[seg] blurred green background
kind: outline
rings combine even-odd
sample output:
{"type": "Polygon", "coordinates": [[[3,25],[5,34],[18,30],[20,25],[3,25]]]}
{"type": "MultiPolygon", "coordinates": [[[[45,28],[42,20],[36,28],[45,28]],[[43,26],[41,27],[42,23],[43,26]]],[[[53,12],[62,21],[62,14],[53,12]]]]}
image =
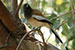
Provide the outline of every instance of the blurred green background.
{"type": "MultiPolygon", "coordinates": [[[[63,41],[65,46],[66,45],[67,45],[69,49],[70,50],[75,50],[75,35],[74,37],[75,34],[73,24],[73,20],[71,10],[70,0],[24,0],[23,4],[28,3],[30,4],[32,8],[37,9],[39,9],[45,16],[46,17],[53,23],[54,23],[54,26],[51,27],[54,28],[61,38],[63,41]]],[[[11,0],[2,0],[5,5],[8,9],[10,12],[11,10],[11,0]]],[[[25,21],[23,13],[23,6],[22,4],[20,11],[19,12],[19,16],[24,23],[25,21]]],[[[57,44],[59,43],[57,39],[56,40],[56,37],[54,41],[51,37],[49,40],[49,42],[55,46],[59,46],[57,44]]],[[[75,7],[75,0],[73,0],[73,4],[75,7]]],[[[19,5],[20,1],[20,0],[17,0],[19,5]]],[[[63,45],[61,45],[61,49],[63,49],[63,45]]]]}

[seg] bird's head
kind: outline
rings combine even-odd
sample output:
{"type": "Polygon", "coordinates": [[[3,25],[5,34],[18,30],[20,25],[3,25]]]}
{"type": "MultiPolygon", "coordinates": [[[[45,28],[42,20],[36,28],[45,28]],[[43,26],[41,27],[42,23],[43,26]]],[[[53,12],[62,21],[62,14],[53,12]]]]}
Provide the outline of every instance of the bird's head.
{"type": "Polygon", "coordinates": [[[31,9],[30,5],[27,3],[25,4],[24,5],[24,10],[31,9]]]}
{"type": "Polygon", "coordinates": [[[23,8],[25,17],[29,18],[32,14],[32,9],[28,3],[24,4],[23,8]]]}

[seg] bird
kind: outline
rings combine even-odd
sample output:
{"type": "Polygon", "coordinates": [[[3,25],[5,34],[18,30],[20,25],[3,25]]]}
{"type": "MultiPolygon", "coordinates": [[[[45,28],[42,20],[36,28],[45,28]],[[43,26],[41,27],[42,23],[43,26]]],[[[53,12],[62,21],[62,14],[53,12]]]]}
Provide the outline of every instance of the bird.
{"type": "Polygon", "coordinates": [[[45,26],[49,28],[50,26],[50,25],[54,24],[52,23],[45,17],[44,16],[41,12],[42,11],[40,11],[36,9],[32,9],[29,4],[25,4],[24,7],[24,15],[27,20],[29,24],[35,27],[39,26],[37,27],[41,26],[45,26]]]}
{"type": "Polygon", "coordinates": [[[48,28],[52,31],[58,40],[62,43],[63,43],[59,36],[58,35],[50,26],[51,25],[53,25],[53,23],[48,20],[42,13],[41,11],[36,9],[32,9],[30,5],[27,3],[25,5],[24,3],[23,9],[25,18],[26,18],[28,23],[34,27],[46,26],[48,28]]]}

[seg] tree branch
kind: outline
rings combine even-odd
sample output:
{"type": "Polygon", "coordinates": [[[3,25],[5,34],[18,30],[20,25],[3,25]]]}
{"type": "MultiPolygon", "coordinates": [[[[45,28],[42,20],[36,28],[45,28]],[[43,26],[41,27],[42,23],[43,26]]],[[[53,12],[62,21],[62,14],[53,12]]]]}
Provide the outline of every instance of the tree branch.
{"type": "Polygon", "coordinates": [[[15,15],[16,9],[18,5],[17,2],[17,0],[11,0],[11,12],[14,17],[15,15]]]}
{"type": "Polygon", "coordinates": [[[16,10],[15,16],[17,16],[20,8],[21,8],[21,6],[23,2],[23,0],[21,0],[20,4],[19,5],[16,10]]]}
{"type": "Polygon", "coordinates": [[[3,4],[1,1],[1,0],[0,1],[0,18],[2,21],[10,31],[15,32],[17,28],[16,21],[16,20],[10,13],[7,9],[3,4]],[[15,26],[16,26],[16,27],[15,28],[15,26]],[[11,30],[11,28],[12,28],[12,29],[11,30]]]}
{"type": "Polygon", "coordinates": [[[65,13],[55,17],[50,19],[51,20],[56,19],[62,17],[67,14],[73,12],[71,11],[67,12],[65,12],[65,13]]]}
{"type": "Polygon", "coordinates": [[[73,20],[74,30],[75,32],[75,13],[74,6],[72,0],[70,0],[72,12],[73,20]]]}

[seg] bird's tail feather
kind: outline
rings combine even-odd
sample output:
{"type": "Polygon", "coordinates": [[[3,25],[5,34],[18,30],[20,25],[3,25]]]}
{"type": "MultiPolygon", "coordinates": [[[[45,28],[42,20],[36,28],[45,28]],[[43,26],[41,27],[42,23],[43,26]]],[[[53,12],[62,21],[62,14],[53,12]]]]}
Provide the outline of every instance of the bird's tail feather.
{"type": "MultiPolygon", "coordinates": [[[[63,42],[55,31],[51,28],[51,30],[54,34],[56,37],[57,39],[58,37],[58,39],[63,45],[63,42]]],[[[67,49],[65,50],[70,50],[66,47],[68,46],[64,47],[67,49]]]]}
{"type": "Polygon", "coordinates": [[[53,32],[56,37],[57,39],[58,37],[58,39],[62,44],[63,42],[62,41],[56,32],[52,29],[50,30],[53,32]]]}

